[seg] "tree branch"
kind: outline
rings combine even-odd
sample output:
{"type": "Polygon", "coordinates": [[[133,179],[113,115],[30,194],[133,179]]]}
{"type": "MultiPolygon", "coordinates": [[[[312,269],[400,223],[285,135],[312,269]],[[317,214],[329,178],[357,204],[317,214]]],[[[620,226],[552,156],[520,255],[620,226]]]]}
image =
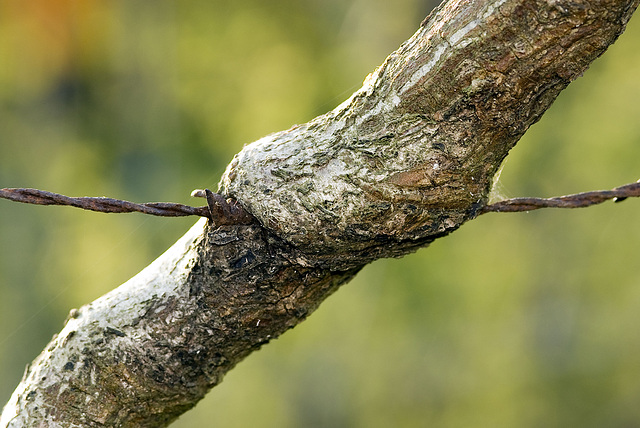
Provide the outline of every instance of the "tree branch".
{"type": "Polygon", "coordinates": [[[510,150],[530,126],[537,121],[562,90],[614,41],[635,8],[636,1],[599,1],[555,2],[520,0],[450,1],[442,4],[423,23],[421,28],[366,79],[363,88],[334,110],[310,122],[264,138],[244,148],[229,165],[221,183],[221,193],[233,197],[273,232],[303,251],[309,264],[323,263],[349,265],[368,262],[379,257],[400,256],[458,228],[464,222],[475,217],[486,203],[494,176],[510,150]]]}
{"type": "MultiPolygon", "coordinates": [[[[308,123],[266,137],[245,147],[226,168],[219,193],[237,201],[257,222],[214,225],[201,220],[165,254],[128,282],[92,303],[71,312],[65,327],[28,368],[1,417],[0,427],[48,426],[153,427],[166,425],[192,406],[245,356],[298,323],[365,264],[377,258],[401,256],[447,234],[484,211],[494,176],[504,158],[532,123],[538,120],[562,89],[607,48],[624,29],[639,0],[564,1],[504,0],[451,0],[434,11],[419,30],[368,77],[362,89],[335,110],[308,123]]],[[[211,211],[225,211],[213,201],[211,211]]]]}

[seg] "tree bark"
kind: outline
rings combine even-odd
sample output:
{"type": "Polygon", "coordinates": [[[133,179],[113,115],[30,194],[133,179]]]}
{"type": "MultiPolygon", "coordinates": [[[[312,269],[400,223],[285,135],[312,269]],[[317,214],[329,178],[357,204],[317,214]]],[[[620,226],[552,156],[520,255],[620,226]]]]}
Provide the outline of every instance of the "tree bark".
{"type": "Polygon", "coordinates": [[[354,276],[364,264],[381,257],[399,257],[444,236],[475,216],[486,203],[495,175],[508,152],[570,82],[577,77],[621,34],[640,0],[562,1],[507,0],[446,1],[425,20],[419,30],[366,79],[364,86],[336,109],[309,122],[264,138],[244,148],[229,165],[221,181],[220,192],[238,201],[255,219],[252,223],[217,226],[203,219],[165,253],[142,272],[112,292],[71,313],[63,329],[29,367],[2,414],[0,427],[49,426],[86,426],[163,427],[193,406],[244,357],[305,319],[327,296],[354,276]]]}

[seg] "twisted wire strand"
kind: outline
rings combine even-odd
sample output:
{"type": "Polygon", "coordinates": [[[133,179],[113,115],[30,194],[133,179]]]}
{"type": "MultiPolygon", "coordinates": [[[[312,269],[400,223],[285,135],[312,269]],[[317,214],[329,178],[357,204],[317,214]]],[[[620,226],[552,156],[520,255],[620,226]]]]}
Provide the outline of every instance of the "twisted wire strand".
{"type": "Polygon", "coordinates": [[[630,197],[640,197],[640,181],[638,182],[624,185],[611,190],[595,191],[586,192],[550,198],[514,198],[501,201],[485,206],[480,210],[479,214],[491,212],[515,212],[530,211],[545,208],[581,208],[599,204],[612,199],[616,202],[620,202],[630,197]]]}
{"type": "Polygon", "coordinates": [[[107,213],[120,213],[137,212],[157,216],[174,217],[198,215],[196,216],[210,217],[210,212],[208,206],[198,207],[194,207],[182,204],[174,203],[155,202],[139,204],[127,201],[104,197],[71,197],[55,193],[29,188],[2,188],[0,191],[0,197],[6,199],[23,203],[43,205],[61,205],[72,206],[88,210],[107,213]]]}
{"type": "MultiPolygon", "coordinates": [[[[230,222],[250,222],[253,218],[248,214],[234,201],[231,205],[220,195],[205,190],[197,189],[191,195],[195,197],[206,197],[209,206],[195,207],[177,203],[156,202],[139,204],[128,201],[104,197],[71,197],[55,193],[29,188],[1,188],[0,193],[1,198],[23,203],[43,205],[61,205],[72,206],[92,211],[108,213],[119,213],[138,212],[154,216],[175,217],[192,215],[206,217],[218,222],[223,219],[222,224],[230,222]]],[[[612,199],[616,202],[620,202],[630,197],[640,197],[640,181],[624,185],[610,190],[592,191],[550,198],[542,198],[528,197],[508,199],[484,206],[477,214],[484,214],[490,212],[516,212],[529,211],[545,208],[580,208],[599,204],[612,199]]]]}

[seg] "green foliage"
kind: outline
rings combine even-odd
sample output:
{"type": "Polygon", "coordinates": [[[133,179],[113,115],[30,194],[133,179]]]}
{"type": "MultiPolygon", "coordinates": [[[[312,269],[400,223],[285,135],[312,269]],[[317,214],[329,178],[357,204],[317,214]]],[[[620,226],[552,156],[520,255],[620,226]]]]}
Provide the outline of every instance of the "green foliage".
{"type": "MultiPolygon", "coordinates": [[[[489,214],[467,224],[460,231],[405,259],[377,261],[322,305],[310,319],[243,362],[191,412],[182,417],[174,426],[261,427],[439,427],[640,426],[640,370],[635,360],[640,346],[637,314],[640,309],[640,275],[635,265],[640,237],[638,200],[574,211],[545,210],[528,214],[489,214]]],[[[149,2],[92,0],[40,0],[23,4],[0,1],[0,187],[35,187],[75,196],[104,195],[143,202],[156,200],[190,203],[190,190],[214,185],[230,159],[243,145],[266,134],[305,121],[336,106],[358,88],[363,78],[416,29],[428,10],[427,1],[327,0],[149,2]]],[[[138,272],[185,232],[195,219],[158,219],[135,214],[107,215],[59,207],[34,207],[0,200],[0,402],[7,400],[26,366],[61,327],[67,312],[100,296],[138,272]]],[[[639,179],[640,100],[640,27],[636,17],[620,40],[580,79],[571,85],[510,154],[497,189],[502,196],[547,196],[612,187],[639,179]]]]}

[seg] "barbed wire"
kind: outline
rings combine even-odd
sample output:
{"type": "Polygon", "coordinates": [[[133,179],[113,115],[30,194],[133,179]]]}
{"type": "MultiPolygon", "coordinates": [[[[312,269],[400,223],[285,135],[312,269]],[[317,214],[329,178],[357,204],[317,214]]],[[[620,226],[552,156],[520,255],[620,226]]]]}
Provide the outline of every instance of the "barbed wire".
{"type": "MultiPolygon", "coordinates": [[[[212,192],[208,189],[196,189],[190,195],[194,197],[204,197],[207,201],[207,206],[195,207],[177,203],[156,202],[139,204],[124,200],[104,197],[71,197],[51,192],[30,188],[1,188],[0,193],[1,198],[23,203],[42,205],[56,205],[71,206],[87,210],[106,213],[121,213],[138,212],[150,215],[169,217],[192,216],[200,216],[210,218],[216,225],[229,224],[246,224],[255,221],[253,217],[248,213],[235,200],[228,200],[221,195],[212,192]]],[[[607,190],[586,192],[550,198],[541,198],[529,197],[508,199],[487,205],[480,209],[479,214],[483,214],[491,212],[517,212],[530,211],[545,208],[582,208],[602,203],[609,200],[620,202],[630,197],[640,197],[640,181],[607,190]]]]}
{"type": "Polygon", "coordinates": [[[611,190],[593,191],[574,194],[550,198],[535,198],[529,197],[508,199],[484,206],[480,211],[479,214],[491,212],[515,212],[530,211],[545,208],[579,208],[593,206],[611,200],[616,202],[620,202],[630,197],[640,197],[640,181],[618,187],[611,190]]]}
{"type": "Polygon", "coordinates": [[[0,191],[0,197],[10,200],[23,203],[42,205],[56,205],[73,206],[79,208],[98,212],[111,213],[120,213],[137,212],[157,216],[173,217],[194,215],[208,217],[210,216],[209,210],[207,206],[199,207],[194,207],[182,204],[157,202],[139,204],[123,200],[104,197],[70,197],[59,194],[31,188],[2,188],[0,191]]]}

